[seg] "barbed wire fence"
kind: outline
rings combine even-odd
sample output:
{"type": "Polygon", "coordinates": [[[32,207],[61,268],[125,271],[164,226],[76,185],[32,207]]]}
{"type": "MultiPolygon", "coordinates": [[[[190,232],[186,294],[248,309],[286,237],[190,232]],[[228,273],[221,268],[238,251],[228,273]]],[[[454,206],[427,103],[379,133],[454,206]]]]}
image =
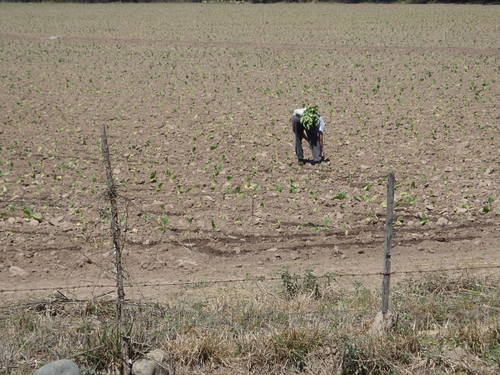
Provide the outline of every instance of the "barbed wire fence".
{"type": "MultiPolygon", "coordinates": [[[[229,279],[202,279],[193,281],[165,282],[148,282],[124,283],[124,287],[129,288],[152,287],[166,287],[197,286],[206,286],[218,284],[248,283],[281,281],[283,277],[277,276],[267,277],[264,276],[260,277],[237,278],[229,279]]],[[[50,286],[51,287],[27,288],[8,288],[0,289],[0,293],[32,292],[41,291],[50,291],[57,292],[61,290],[67,290],[88,289],[93,288],[104,289],[116,287],[114,283],[87,283],[89,284],[50,286]]],[[[428,274],[446,272],[464,272],[480,270],[496,269],[500,269],[500,265],[487,265],[443,268],[427,269],[422,269],[395,271],[391,271],[390,275],[428,274]]],[[[388,273],[380,272],[342,273],[331,272],[323,275],[314,275],[314,279],[319,279],[354,278],[360,278],[370,276],[384,276],[388,273]]],[[[307,276],[294,275],[294,278],[301,280],[307,276]]],[[[78,301],[86,301],[89,299],[78,299],[78,301]]],[[[0,306],[1,309],[9,306],[0,306]]]]}
{"type": "MultiPolygon", "coordinates": [[[[275,282],[283,282],[283,276],[267,276],[236,278],[204,279],[185,281],[164,281],[152,282],[135,280],[127,271],[122,258],[122,252],[127,243],[129,211],[133,209],[143,214],[149,212],[140,206],[138,202],[152,202],[150,198],[128,197],[118,193],[116,184],[113,179],[111,163],[105,124],[103,126],[101,140],[107,187],[92,203],[100,215],[108,219],[111,235],[103,233],[103,221],[97,221],[83,232],[78,234],[62,232],[58,233],[22,229],[0,229],[0,232],[39,236],[48,236],[72,239],[77,237],[86,241],[111,239],[114,267],[109,264],[101,264],[87,255],[81,246],[73,245],[70,249],[76,251],[90,263],[95,264],[99,269],[99,280],[105,275],[108,282],[88,283],[69,285],[47,286],[24,288],[8,287],[0,288],[0,294],[28,292],[53,292],[50,299],[35,302],[0,306],[0,310],[5,311],[20,308],[32,308],[41,305],[73,303],[86,303],[108,297],[113,293],[117,298],[105,303],[116,303],[116,323],[120,328],[122,343],[123,374],[130,374],[132,364],[130,357],[132,338],[127,335],[127,315],[124,311],[124,306],[138,306],[142,308],[165,309],[159,305],[127,300],[125,294],[125,289],[137,289],[142,296],[141,287],[176,288],[188,286],[199,286],[275,282]],[[81,289],[91,290],[91,298],[71,298],[62,293],[81,289]],[[117,201],[121,202],[120,212],[117,201]]],[[[385,238],[384,269],[379,272],[335,272],[322,275],[315,275],[315,279],[324,279],[378,277],[383,279],[381,311],[384,315],[389,311],[390,275],[403,275],[454,272],[467,272],[475,270],[500,269],[499,265],[493,264],[470,266],[443,267],[428,269],[390,270],[390,254],[392,234],[392,213],[394,205],[394,174],[389,174],[387,216],[385,228],[385,238]]],[[[258,188],[260,189],[239,189],[234,191],[186,192],[177,195],[183,197],[217,196],[222,197],[246,194],[251,197],[250,216],[254,216],[255,204],[254,200],[263,195],[284,196],[288,193],[258,188]]],[[[15,198],[11,200],[0,200],[1,204],[13,205],[11,204],[27,205],[40,203],[36,200],[15,198]]],[[[44,206],[64,207],[65,203],[61,200],[43,199],[44,206]]],[[[183,242],[174,238],[169,238],[168,241],[182,247],[187,247],[183,242]]],[[[304,315],[324,314],[324,311],[296,312],[304,315]]],[[[329,313],[345,312],[350,309],[333,309],[329,313]]],[[[293,275],[297,281],[308,276],[293,275]]],[[[71,273],[66,277],[69,281],[71,273]]],[[[142,301],[147,300],[143,296],[142,301]]]]}

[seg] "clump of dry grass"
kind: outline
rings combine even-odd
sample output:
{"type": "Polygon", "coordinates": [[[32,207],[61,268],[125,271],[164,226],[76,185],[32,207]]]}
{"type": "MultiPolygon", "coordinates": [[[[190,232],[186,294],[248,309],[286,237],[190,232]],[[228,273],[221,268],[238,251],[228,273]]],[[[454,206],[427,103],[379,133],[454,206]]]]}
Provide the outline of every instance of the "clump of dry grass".
{"type": "Polygon", "coordinates": [[[228,360],[231,356],[233,343],[227,331],[223,329],[219,331],[204,331],[195,327],[188,333],[181,335],[175,340],[168,342],[167,349],[176,354],[176,358],[181,364],[189,367],[202,366],[229,366],[228,360]]]}
{"type": "MultiPolygon", "coordinates": [[[[198,371],[210,374],[292,374],[296,373],[313,374],[422,374],[455,372],[491,374],[499,366],[500,342],[498,315],[500,302],[497,282],[494,278],[481,279],[468,276],[456,277],[433,276],[404,283],[394,290],[392,310],[399,315],[399,324],[384,336],[372,336],[367,332],[379,305],[379,294],[358,285],[350,292],[340,290],[332,284],[322,285],[309,275],[309,286],[290,295],[287,282],[283,281],[279,288],[249,293],[227,288],[215,298],[199,301],[180,301],[172,306],[128,304],[126,312],[129,316],[134,358],[138,358],[151,349],[163,348],[172,354],[180,373],[198,371]]],[[[80,364],[85,374],[102,374],[117,368],[120,362],[120,336],[114,321],[114,305],[112,301],[95,301],[86,303],[44,303],[5,310],[0,321],[0,334],[3,338],[0,348],[0,365],[7,373],[20,374],[28,372],[46,362],[62,358],[72,358],[80,364]]]]}

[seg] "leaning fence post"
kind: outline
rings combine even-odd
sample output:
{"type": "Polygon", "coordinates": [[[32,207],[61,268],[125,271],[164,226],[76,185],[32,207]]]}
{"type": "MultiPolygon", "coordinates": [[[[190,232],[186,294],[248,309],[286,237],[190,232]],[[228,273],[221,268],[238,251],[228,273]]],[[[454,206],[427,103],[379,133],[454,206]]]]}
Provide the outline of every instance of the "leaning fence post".
{"type": "Polygon", "coordinates": [[[390,172],[388,177],[387,188],[387,215],[385,225],[384,252],[384,265],[382,289],[382,304],[381,311],[384,316],[387,314],[389,306],[390,279],[391,267],[391,246],[393,234],[393,214],[394,202],[395,180],[394,173],[390,172]]]}
{"type": "Polygon", "coordinates": [[[127,375],[131,374],[131,362],[129,359],[129,338],[125,335],[126,321],[123,312],[123,306],[125,297],[123,283],[123,278],[122,257],[120,241],[121,232],[118,217],[118,210],[116,200],[117,195],[112,173],[109,149],[107,138],[106,124],[103,124],[102,131],[101,140],[103,156],[103,160],[106,171],[107,183],[107,198],[109,199],[111,208],[111,218],[110,222],[113,245],[113,252],[115,264],[117,294],[116,311],[116,316],[119,326],[120,334],[122,338],[122,358],[126,364],[123,367],[123,374],[127,375]]]}

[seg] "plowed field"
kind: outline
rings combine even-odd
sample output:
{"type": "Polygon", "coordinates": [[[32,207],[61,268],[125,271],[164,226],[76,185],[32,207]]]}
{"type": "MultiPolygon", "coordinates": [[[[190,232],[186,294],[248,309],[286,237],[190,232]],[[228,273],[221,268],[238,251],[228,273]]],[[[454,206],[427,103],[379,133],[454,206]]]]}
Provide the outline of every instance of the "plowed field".
{"type": "MultiPolygon", "coordinates": [[[[112,290],[114,276],[109,229],[109,211],[104,196],[106,185],[100,146],[101,126],[107,124],[123,230],[127,282],[161,283],[277,276],[285,267],[294,273],[368,273],[381,272],[387,173],[394,171],[397,183],[392,271],[488,267],[500,266],[499,205],[499,31],[500,7],[437,5],[243,5],[181,4],[113,5],[0,4],[0,285],[5,301],[51,292],[31,289],[91,285],[108,286],[66,290],[71,296],[96,295],[112,290]],[[296,164],[290,120],[291,112],[305,103],[317,103],[326,122],[325,145],[327,161],[317,166],[296,164]]],[[[169,291],[158,287],[128,288],[128,295],[162,300],[169,291]]],[[[356,278],[378,287],[380,276],[356,278]]],[[[498,273],[498,267],[475,271],[498,273]]]]}

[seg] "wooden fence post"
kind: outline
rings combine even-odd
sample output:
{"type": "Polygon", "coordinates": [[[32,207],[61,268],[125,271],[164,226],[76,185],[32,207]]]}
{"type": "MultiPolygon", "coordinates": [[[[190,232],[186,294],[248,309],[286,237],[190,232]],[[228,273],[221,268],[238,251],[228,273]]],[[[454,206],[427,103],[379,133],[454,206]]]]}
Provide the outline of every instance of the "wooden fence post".
{"type": "Polygon", "coordinates": [[[391,268],[391,246],[393,234],[393,213],[394,203],[395,181],[394,173],[390,172],[388,177],[387,188],[387,215],[385,225],[384,252],[384,265],[382,289],[382,304],[381,311],[384,316],[387,314],[389,307],[390,280],[391,268]]]}
{"type": "Polygon", "coordinates": [[[113,246],[113,252],[115,264],[117,294],[116,311],[116,318],[119,326],[120,334],[122,338],[122,358],[125,364],[123,367],[122,373],[125,375],[131,374],[131,362],[129,358],[129,338],[125,335],[126,321],[123,311],[123,307],[125,296],[123,284],[123,278],[122,257],[120,241],[121,231],[118,219],[118,211],[116,199],[117,195],[112,173],[109,149],[107,138],[107,131],[105,123],[102,128],[101,142],[103,155],[103,160],[106,171],[107,183],[107,198],[109,199],[111,208],[111,218],[110,222],[113,246]]]}

